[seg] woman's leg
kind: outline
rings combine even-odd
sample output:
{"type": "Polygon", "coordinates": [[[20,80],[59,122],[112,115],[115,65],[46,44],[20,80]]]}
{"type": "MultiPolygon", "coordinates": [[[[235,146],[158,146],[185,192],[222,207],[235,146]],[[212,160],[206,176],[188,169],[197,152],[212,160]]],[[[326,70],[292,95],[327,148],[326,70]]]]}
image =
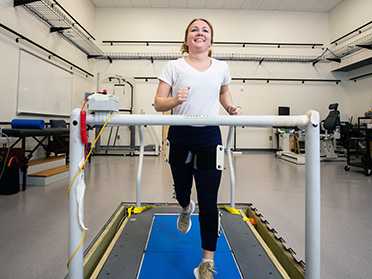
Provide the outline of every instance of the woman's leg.
{"type": "Polygon", "coordinates": [[[221,178],[221,171],[215,169],[213,170],[194,170],[194,175],[196,183],[196,187],[197,191],[199,208],[199,214],[200,230],[202,243],[202,247],[206,256],[213,257],[213,254],[207,252],[214,252],[216,248],[219,227],[218,226],[218,211],[217,204],[218,192],[220,184],[221,178]]]}
{"type": "Polygon", "coordinates": [[[187,164],[183,167],[177,167],[171,166],[171,170],[175,187],[176,197],[176,198],[179,203],[181,207],[186,208],[189,206],[190,202],[191,191],[193,179],[193,173],[191,164],[187,164]]]}

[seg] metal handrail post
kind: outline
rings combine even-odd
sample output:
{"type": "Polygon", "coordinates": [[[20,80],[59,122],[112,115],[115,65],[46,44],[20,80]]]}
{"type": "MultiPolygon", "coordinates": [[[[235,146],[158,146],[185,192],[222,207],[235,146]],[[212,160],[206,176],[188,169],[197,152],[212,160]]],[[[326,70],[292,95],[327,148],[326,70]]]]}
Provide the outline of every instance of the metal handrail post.
{"type": "MultiPolygon", "coordinates": [[[[69,242],[68,257],[71,258],[68,266],[69,274],[69,279],[83,279],[83,243],[79,250],[75,251],[78,248],[83,236],[83,230],[80,225],[79,220],[78,207],[76,189],[78,182],[77,177],[72,184],[69,191],[69,242]],[[76,251],[75,255],[72,258],[72,254],[76,251]]],[[[84,146],[81,139],[80,109],[76,109],[72,111],[70,121],[70,162],[69,171],[70,183],[81,168],[79,166],[84,158],[84,146]]],[[[84,198],[81,202],[84,209],[84,198]]],[[[83,211],[81,215],[84,215],[83,211]]],[[[81,216],[82,220],[83,216],[81,216]]]]}
{"type": "Polygon", "coordinates": [[[226,149],[227,154],[229,167],[230,177],[230,206],[233,208],[235,208],[235,175],[232,161],[231,146],[231,140],[233,132],[233,126],[230,126],[229,129],[227,141],[227,151],[226,149]]]}
{"type": "Polygon", "coordinates": [[[141,206],[141,179],[143,163],[144,151],[144,147],[143,130],[143,126],[141,125],[138,126],[139,131],[140,143],[140,151],[138,167],[137,174],[137,187],[136,202],[136,206],[139,207],[141,206]]]}
{"type": "Polygon", "coordinates": [[[305,212],[306,216],[305,227],[305,253],[306,271],[305,275],[307,279],[320,279],[320,201],[320,144],[319,125],[314,123],[309,123],[306,128],[306,139],[305,143],[306,161],[306,208],[305,212]]]}

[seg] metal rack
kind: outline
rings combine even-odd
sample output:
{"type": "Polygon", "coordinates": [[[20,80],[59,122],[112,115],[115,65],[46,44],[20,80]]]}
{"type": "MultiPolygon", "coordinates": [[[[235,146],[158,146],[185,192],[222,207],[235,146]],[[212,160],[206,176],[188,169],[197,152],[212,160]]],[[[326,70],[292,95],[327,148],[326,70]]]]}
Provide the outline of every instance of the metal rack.
{"type": "Polygon", "coordinates": [[[337,45],[339,41],[340,41],[349,36],[357,32],[360,34],[362,31],[362,29],[368,26],[372,25],[372,21],[369,22],[361,26],[346,34],[335,40],[330,43],[333,44],[337,45]]]}
{"type": "Polygon", "coordinates": [[[23,7],[43,21],[46,25],[50,27],[50,32],[56,32],[69,42],[88,55],[103,55],[103,53],[94,43],[95,38],[79,23],[56,1],[42,0],[13,0],[14,7],[22,6],[23,7]]]}
{"type": "MultiPolygon", "coordinates": [[[[292,47],[296,46],[297,47],[310,47],[314,49],[316,47],[323,47],[323,44],[315,43],[284,43],[256,42],[213,42],[213,45],[228,45],[235,46],[240,45],[243,47],[254,45],[257,46],[276,46],[279,48],[282,46],[292,47]]],[[[111,45],[112,46],[115,44],[146,44],[144,45],[148,46],[151,44],[175,44],[179,45],[183,43],[182,41],[154,41],[148,40],[142,41],[138,40],[134,41],[123,41],[105,40],[107,41],[102,41],[103,44],[107,43],[111,45]]]]}
{"type": "Polygon", "coordinates": [[[327,56],[330,57],[342,58],[353,53],[362,49],[372,49],[372,34],[368,34],[361,38],[356,40],[353,42],[345,46],[343,46],[339,48],[332,51],[333,56],[329,55],[327,56]]]}
{"type": "Polygon", "coordinates": [[[345,171],[349,171],[351,166],[360,168],[364,169],[364,173],[366,176],[370,176],[372,172],[371,146],[372,129],[369,129],[368,126],[362,127],[361,122],[363,120],[370,120],[372,117],[358,117],[358,126],[350,128],[347,132],[347,164],[344,168],[345,171]],[[356,158],[358,158],[358,155],[362,155],[361,162],[356,162],[351,159],[351,145],[352,143],[356,144],[356,158]],[[359,143],[365,143],[365,151],[359,151],[359,143]]]}
{"type": "MultiPolygon", "coordinates": [[[[240,54],[231,53],[227,54],[221,54],[217,53],[212,55],[213,57],[220,60],[231,61],[248,61],[259,62],[260,64],[264,62],[287,62],[308,63],[312,63],[322,61],[327,62],[318,56],[309,56],[269,55],[262,55],[240,54]]],[[[177,59],[183,56],[179,53],[128,53],[114,52],[112,53],[106,53],[103,55],[99,55],[89,56],[89,58],[109,60],[111,64],[113,60],[150,60],[152,63],[156,60],[170,60],[177,59]]]]}

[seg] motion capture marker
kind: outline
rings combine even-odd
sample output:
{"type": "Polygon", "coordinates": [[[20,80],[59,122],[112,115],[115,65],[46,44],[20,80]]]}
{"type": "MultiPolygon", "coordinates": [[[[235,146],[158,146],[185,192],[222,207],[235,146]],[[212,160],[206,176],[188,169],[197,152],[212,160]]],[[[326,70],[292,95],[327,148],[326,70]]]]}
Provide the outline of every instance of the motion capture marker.
{"type": "MultiPolygon", "coordinates": [[[[177,221],[178,215],[154,215],[152,226],[150,229],[150,234],[139,274],[139,279],[156,278],[169,278],[186,279],[193,278],[193,270],[200,264],[201,258],[201,243],[198,216],[194,215],[191,216],[193,226],[187,234],[180,234],[177,229],[177,221]]],[[[232,278],[237,279],[242,277],[239,270],[224,233],[222,233],[217,242],[217,249],[214,259],[218,274],[214,275],[214,279],[223,278],[232,278]]]]}

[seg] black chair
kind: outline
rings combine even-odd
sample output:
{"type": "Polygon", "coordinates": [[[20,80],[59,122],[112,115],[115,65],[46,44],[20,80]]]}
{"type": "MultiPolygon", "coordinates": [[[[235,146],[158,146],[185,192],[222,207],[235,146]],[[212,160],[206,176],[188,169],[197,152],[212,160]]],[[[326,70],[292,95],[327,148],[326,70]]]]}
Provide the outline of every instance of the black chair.
{"type": "Polygon", "coordinates": [[[323,128],[326,132],[327,133],[333,133],[336,129],[337,125],[338,127],[340,123],[340,113],[338,110],[338,103],[333,103],[335,104],[330,104],[328,108],[329,108],[330,111],[328,115],[325,120],[322,121],[323,127],[323,128]]]}
{"type": "MultiPolygon", "coordinates": [[[[69,136],[53,136],[51,137],[53,138],[49,139],[48,146],[47,148],[49,153],[55,153],[55,156],[58,156],[58,154],[66,154],[66,162],[68,162],[69,154],[69,136]]],[[[53,128],[68,128],[66,123],[65,120],[50,120],[50,127],[53,128]]]]}
{"type": "Polygon", "coordinates": [[[340,113],[338,110],[338,103],[334,103],[329,105],[329,113],[327,117],[321,123],[320,128],[321,152],[321,156],[326,157],[326,159],[337,159],[338,157],[335,151],[335,147],[334,140],[340,138],[338,133],[336,133],[336,129],[340,124],[340,113]]]}

